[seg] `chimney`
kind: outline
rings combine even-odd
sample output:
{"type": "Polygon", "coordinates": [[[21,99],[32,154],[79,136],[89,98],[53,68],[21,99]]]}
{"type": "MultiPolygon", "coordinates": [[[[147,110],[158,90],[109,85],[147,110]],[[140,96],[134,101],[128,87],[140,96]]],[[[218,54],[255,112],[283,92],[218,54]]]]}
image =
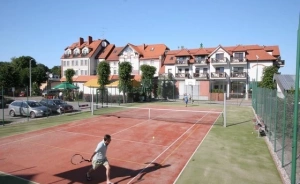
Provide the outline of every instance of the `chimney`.
{"type": "Polygon", "coordinates": [[[144,42],[143,46],[143,50],[145,50],[146,46],[144,42]]]}
{"type": "Polygon", "coordinates": [[[84,39],[80,37],[79,40],[79,46],[83,44],[84,40],[84,39]]]}
{"type": "Polygon", "coordinates": [[[88,36],[88,44],[89,46],[92,42],[92,37],[90,36],[88,36]]]}

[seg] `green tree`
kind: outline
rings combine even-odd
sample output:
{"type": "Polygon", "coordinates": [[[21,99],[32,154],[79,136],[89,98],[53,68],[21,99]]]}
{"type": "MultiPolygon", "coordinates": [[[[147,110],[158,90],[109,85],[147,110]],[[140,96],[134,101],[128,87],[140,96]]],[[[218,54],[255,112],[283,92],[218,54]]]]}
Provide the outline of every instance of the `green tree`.
{"type": "Polygon", "coordinates": [[[47,81],[47,77],[46,72],[49,71],[49,68],[46,66],[42,64],[37,64],[37,66],[32,69],[32,81],[35,82],[39,87],[43,82],[47,81]]]}
{"type": "Polygon", "coordinates": [[[49,71],[54,75],[59,75],[57,76],[61,77],[61,66],[55,66],[49,71]]]}
{"type": "Polygon", "coordinates": [[[16,72],[14,68],[11,64],[12,63],[6,62],[0,62],[0,86],[4,86],[5,88],[9,88],[18,86],[19,76],[18,72],[16,72]]]}
{"type": "Polygon", "coordinates": [[[125,97],[126,93],[132,86],[131,80],[132,66],[130,62],[124,61],[126,62],[123,62],[119,63],[119,90],[123,92],[123,102],[126,103],[126,99],[125,97]]]}
{"type": "Polygon", "coordinates": [[[109,82],[109,77],[111,73],[110,68],[110,66],[108,62],[104,61],[103,61],[101,62],[100,62],[97,68],[98,78],[98,84],[100,85],[100,89],[104,89],[105,85],[107,85],[109,82]]]}
{"type": "Polygon", "coordinates": [[[73,76],[75,75],[75,71],[72,69],[67,69],[65,72],[66,78],[66,82],[73,84],[73,76]]]}
{"type": "Polygon", "coordinates": [[[267,66],[269,67],[265,67],[263,73],[262,81],[258,83],[259,87],[271,89],[276,89],[276,85],[274,81],[273,82],[273,78],[274,74],[278,73],[278,67],[274,66],[267,66]]]}
{"type": "Polygon", "coordinates": [[[153,88],[152,80],[156,71],[156,67],[144,64],[144,65],[141,66],[142,75],[142,79],[143,91],[144,92],[146,93],[146,96],[151,98],[151,92],[153,88]]]}
{"type": "Polygon", "coordinates": [[[19,71],[25,68],[30,68],[30,60],[31,62],[31,68],[33,68],[37,66],[36,60],[30,56],[22,56],[20,57],[15,57],[11,58],[11,62],[15,69],[19,71]]]}

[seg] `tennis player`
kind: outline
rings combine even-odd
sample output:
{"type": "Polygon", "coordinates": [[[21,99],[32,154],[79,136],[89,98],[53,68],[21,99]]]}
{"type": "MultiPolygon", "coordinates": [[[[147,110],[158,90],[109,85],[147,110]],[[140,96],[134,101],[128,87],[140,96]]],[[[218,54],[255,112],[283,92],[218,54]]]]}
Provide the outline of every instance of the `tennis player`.
{"type": "Polygon", "coordinates": [[[102,165],[106,168],[106,172],[107,184],[113,184],[110,180],[110,166],[106,156],[107,146],[110,144],[111,140],[111,136],[107,134],[106,134],[101,142],[99,142],[96,148],[89,161],[92,162],[92,167],[86,174],[86,179],[89,181],[93,180],[92,179],[90,175],[91,173],[92,172],[97,169],[100,165],[102,165]]]}
{"type": "Polygon", "coordinates": [[[188,101],[188,97],[187,94],[184,94],[184,100],[187,108],[188,101]]]}

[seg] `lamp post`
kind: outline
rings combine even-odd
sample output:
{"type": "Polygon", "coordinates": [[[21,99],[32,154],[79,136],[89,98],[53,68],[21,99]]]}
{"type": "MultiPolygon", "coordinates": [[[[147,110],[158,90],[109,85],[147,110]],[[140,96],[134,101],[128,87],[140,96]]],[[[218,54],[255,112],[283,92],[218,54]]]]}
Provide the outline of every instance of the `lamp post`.
{"type": "MultiPolygon", "coordinates": [[[[31,80],[31,61],[35,60],[34,59],[30,59],[29,66],[29,79],[30,77],[29,86],[30,86],[29,88],[30,98],[32,93],[31,80]]],[[[27,94],[27,96],[28,96],[28,95],[27,94]]]]}
{"type": "MultiPolygon", "coordinates": [[[[49,84],[49,79],[53,77],[52,73],[48,72],[46,72],[47,78],[47,91],[46,89],[47,93],[47,103],[48,105],[48,100],[49,96],[48,98],[49,91],[49,89],[48,82],[49,84]]],[[[51,88],[51,81],[50,83],[50,90],[51,88]]],[[[48,114],[47,112],[47,116],[48,118],[48,114]]],[[[48,108],[47,109],[48,111],[48,108]]]]}

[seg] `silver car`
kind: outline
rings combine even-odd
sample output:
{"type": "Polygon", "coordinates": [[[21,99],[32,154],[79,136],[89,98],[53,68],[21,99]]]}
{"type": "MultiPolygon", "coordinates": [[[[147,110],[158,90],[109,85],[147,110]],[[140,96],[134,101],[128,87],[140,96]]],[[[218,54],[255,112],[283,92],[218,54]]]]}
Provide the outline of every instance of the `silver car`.
{"type": "Polygon", "coordinates": [[[24,116],[29,116],[32,118],[45,116],[51,114],[51,109],[40,104],[39,102],[35,101],[15,101],[10,104],[9,105],[8,110],[9,108],[9,115],[13,117],[17,115],[24,116]]]}

